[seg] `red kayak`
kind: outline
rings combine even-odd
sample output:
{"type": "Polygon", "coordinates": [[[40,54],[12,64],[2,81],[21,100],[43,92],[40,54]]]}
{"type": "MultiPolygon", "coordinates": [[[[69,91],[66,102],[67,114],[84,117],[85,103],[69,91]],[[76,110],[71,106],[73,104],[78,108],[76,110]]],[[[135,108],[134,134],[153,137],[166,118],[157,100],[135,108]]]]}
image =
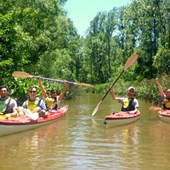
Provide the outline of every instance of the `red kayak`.
{"type": "Polygon", "coordinates": [[[119,112],[112,114],[106,116],[105,119],[104,123],[106,127],[111,127],[120,126],[132,123],[136,121],[140,118],[140,111],[135,112],[137,113],[131,114],[128,112],[119,112]]]}
{"type": "Polygon", "coordinates": [[[24,115],[16,118],[10,119],[4,119],[0,120],[0,136],[2,136],[16,133],[32,129],[34,129],[41,126],[54,122],[65,115],[65,113],[68,109],[68,106],[65,106],[55,111],[53,110],[48,112],[47,116],[45,118],[41,117],[37,118],[39,119],[34,120],[29,117],[24,115]]]}
{"type": "Polygon", "coordinates": [[[160,120],[164,121],[165,122],[170,123],[170,110],[163,109],[159,110],[158,114],[159,112],[159,116],[160,120]]]}

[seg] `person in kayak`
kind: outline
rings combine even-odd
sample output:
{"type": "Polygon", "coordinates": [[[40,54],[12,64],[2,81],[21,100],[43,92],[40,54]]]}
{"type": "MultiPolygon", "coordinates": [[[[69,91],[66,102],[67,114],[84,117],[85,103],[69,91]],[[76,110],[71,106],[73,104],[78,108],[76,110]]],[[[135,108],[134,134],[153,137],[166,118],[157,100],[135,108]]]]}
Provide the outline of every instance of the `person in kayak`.
{"type": "Polygon", "coordinates": [[[40,79],[38,77],[38,82],[40,89],[41,87],[42,92],[45,102],[46,106],[48,110],[57,110],[58,108],[59,103],[60,103],[64,96],[67,90],[68,86],[68,84],[66,80],[64,80],[64,86],[63,90],[60,94],[59,96],[58,93],[56,89],[51,89],[50,94],[50,96],[48,96],[44,88],[43,87],[43,86],[40,79]]]}
{"type": "Polygon", "coordinates": [[[162,102],[162,105],[163,109],[167,109],[170,110],[170,89],[166,89],[165,92],[164,94],[164,92],[158,78],[157,79],[156,77],[155,82],[158,88],[162,102]]]}
{"type": "Polygon", "coordinates": [[[34,113],[38,113],[40,118],[41,116],[44,117],[46,113],[47,108],[46,107],[45,103],[41,98],[40,100],[37,96],[37,88],[35,87],[31,87],[30,89],[29,87],[28,93],[29,97],[28,100],[27,100],[23,103],[22,108],[24,108],[24,113],[27,112],[29,114],[34,113]]]}
{"type": "Polygon", "coordinates": [[[139,103],[137,99],[135,97],[135,88],[132,86],[131,86],[128,88],[127,97],[121,97],[123,98],[117,97],[115,96],[114,89],[114,85],[113,87],[112,85],[111,90],[112,99],[117,101],[122,104],[122,108],[121,111],[128,112],[131,114],[133,114],[137,112],[139,108],[139,103]]]}
{"type": "Polygon", "coordinates": [[[0,89],[0,113],[8,117],[12,116],[16,116],[17,114],[17,104],[16,100],[9,97],[8,88],[5,86],[1,86],[0,89]]]}

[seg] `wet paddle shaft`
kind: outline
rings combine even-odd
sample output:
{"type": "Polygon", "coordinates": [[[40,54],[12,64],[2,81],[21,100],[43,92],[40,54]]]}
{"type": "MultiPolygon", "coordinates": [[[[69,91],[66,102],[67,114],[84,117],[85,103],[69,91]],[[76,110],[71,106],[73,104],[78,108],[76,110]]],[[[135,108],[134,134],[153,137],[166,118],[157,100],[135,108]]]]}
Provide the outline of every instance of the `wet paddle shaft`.
{"type": "Polygon", "coordinates": [[[106,93],[103,97],[99,102],[95,109],[94,110],[92,114],[92,116],[94,116],[98,110],[99,108],[99,106],[101,103],[105,98],[111,89],[115,84],[124,72],[125,71],[137,60],[138,56],[137,54],[134,54],[130,56],[126,62],[124,67],[122,71],[115,81],[114,82],[110,87],[106,93]]]}

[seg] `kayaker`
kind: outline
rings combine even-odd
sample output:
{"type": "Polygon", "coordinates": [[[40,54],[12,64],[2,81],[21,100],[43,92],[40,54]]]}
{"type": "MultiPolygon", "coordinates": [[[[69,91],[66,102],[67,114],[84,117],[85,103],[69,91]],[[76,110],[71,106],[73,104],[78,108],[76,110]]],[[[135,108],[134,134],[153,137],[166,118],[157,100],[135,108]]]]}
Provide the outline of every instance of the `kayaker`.
{"type": "Polygon", "coordinates": [[[42,84],[40,79],[38,78],[39,87],[41,88],[42,92],[46,105],[47,109],[49,110],[53,109],[51,110],[57,110],[58,108],[59,103],[60,103],[64,96],[67,90],[68,86],[68,84],[66,80],[64,80],[64,86],[63,90],[60,94],[59,96],[58,93],[56,89],[51,89],[50,94],[50,96],[48,96],[42,84]]]}
{"type": "Polygon", "coordinates": [[[166,89],[165,92],[164,94],[164,92],[158,78],[156,78],[155,81],[159,91],[161,99],[162,99],[162,103],[163,109],[167,109],[170,110],[170,89],[166,89]]]}
{"type": "Polygon", "coordinates": [[[8,117],[17,115],[17,104],[16,100],[9,97],[8,88],[5,86],[1,86],[0,89],[0,113],[8,117]]]}
{"type": "Polygon", "coordinates": [[[114,87],[111,87],[111,89],[112,99],[117,101],[122,104],[122,108],[121,111],[127,111],[131,114],[133,114],[137,112],[139,108],[139,103],[137,99],[135,97],[135,88],[132,86],[131,86],[128,88],[127,97],[121,97],[123,98],[117,97],[115,96],[114,91],[114,87]]]}
{"type": "Polygon", "coordinates": [[[35,87],[31,87],[28,91],[29,98],[27,98],[29,99],[25,101],[22,106],[24,109],[28,109],[23,111],[26,112],[24,111],[29,111],[33,113],[38,113],[40,117],[41,116],[44,117],[46,113],[47,108],[46,107],[45,103],[41,98],[40,100],[37,96],[37,88],[35,87]]]}

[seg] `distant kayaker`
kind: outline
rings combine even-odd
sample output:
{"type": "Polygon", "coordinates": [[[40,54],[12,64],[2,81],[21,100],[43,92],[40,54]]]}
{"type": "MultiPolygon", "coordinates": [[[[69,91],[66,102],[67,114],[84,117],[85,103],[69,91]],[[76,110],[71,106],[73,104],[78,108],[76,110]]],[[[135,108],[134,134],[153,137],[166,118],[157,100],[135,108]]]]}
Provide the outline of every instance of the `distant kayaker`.
{"type": "Polygon", "coordinates": [[[122,104],[122,108],[121,111],[127,111],[132,114],[136,113],[139,107],[139,103],[137,99],[135,97],[135,88],[131,86],[128,88],[127,97],[121,97],[123,98],[117,97],[116,98],[114,91],[114,87],[111,88],[112,99],[117,101],[122,104]]]}
{"type": "Polygon", "coordinates": [[[4,114],[6,116],[15,116],[17,113],[17,104],[16,100],[13,99],[8,96],[9,95],[8,90],[9,89],[5,86],[1,86],[0,89],[0,110],[1,114],[4,114]]]}
{"type": "Polygon", "coordinates": [[[39,116],[44,116],[46,112],[47,108],[46,107],[45,102],[37,97],[37,88],[35,87],[31,87],[30,89],[29,87],[28,93],[29,97],[28,100],[25,101],[22,106],[24,109],[28,109],[23,111],[26,112],[24,111],[29,111],[33,113],[39,113],[39,116]]]}
{"type": "Polygon", "coordinates": [[[165,92],[164,94],[164,92],[158,78],[156,78],[155,81],[159,91],[162,101],[162,103],[163,109],[167,109],[170,110],[170,89],[166,89],[165,92]]]}
{"type": "Polygon", "coordinates": [[[50,96],[48,96],[45,90],[42,85],[41,81],[38,77],[38,82],[40,87],[42,91],[43,96],[46,104],[47,109],[49,110],[53,109],[51,110],[57,110],[58,108],[59,103],[60,103],[64,96],[67,90],[68,86],[68,84],[66,80],[64,80],[64,86],[63,90],[60,94],[59,96],[58,93],[56,89],[51,89],[50,94],[50,96]]]}

